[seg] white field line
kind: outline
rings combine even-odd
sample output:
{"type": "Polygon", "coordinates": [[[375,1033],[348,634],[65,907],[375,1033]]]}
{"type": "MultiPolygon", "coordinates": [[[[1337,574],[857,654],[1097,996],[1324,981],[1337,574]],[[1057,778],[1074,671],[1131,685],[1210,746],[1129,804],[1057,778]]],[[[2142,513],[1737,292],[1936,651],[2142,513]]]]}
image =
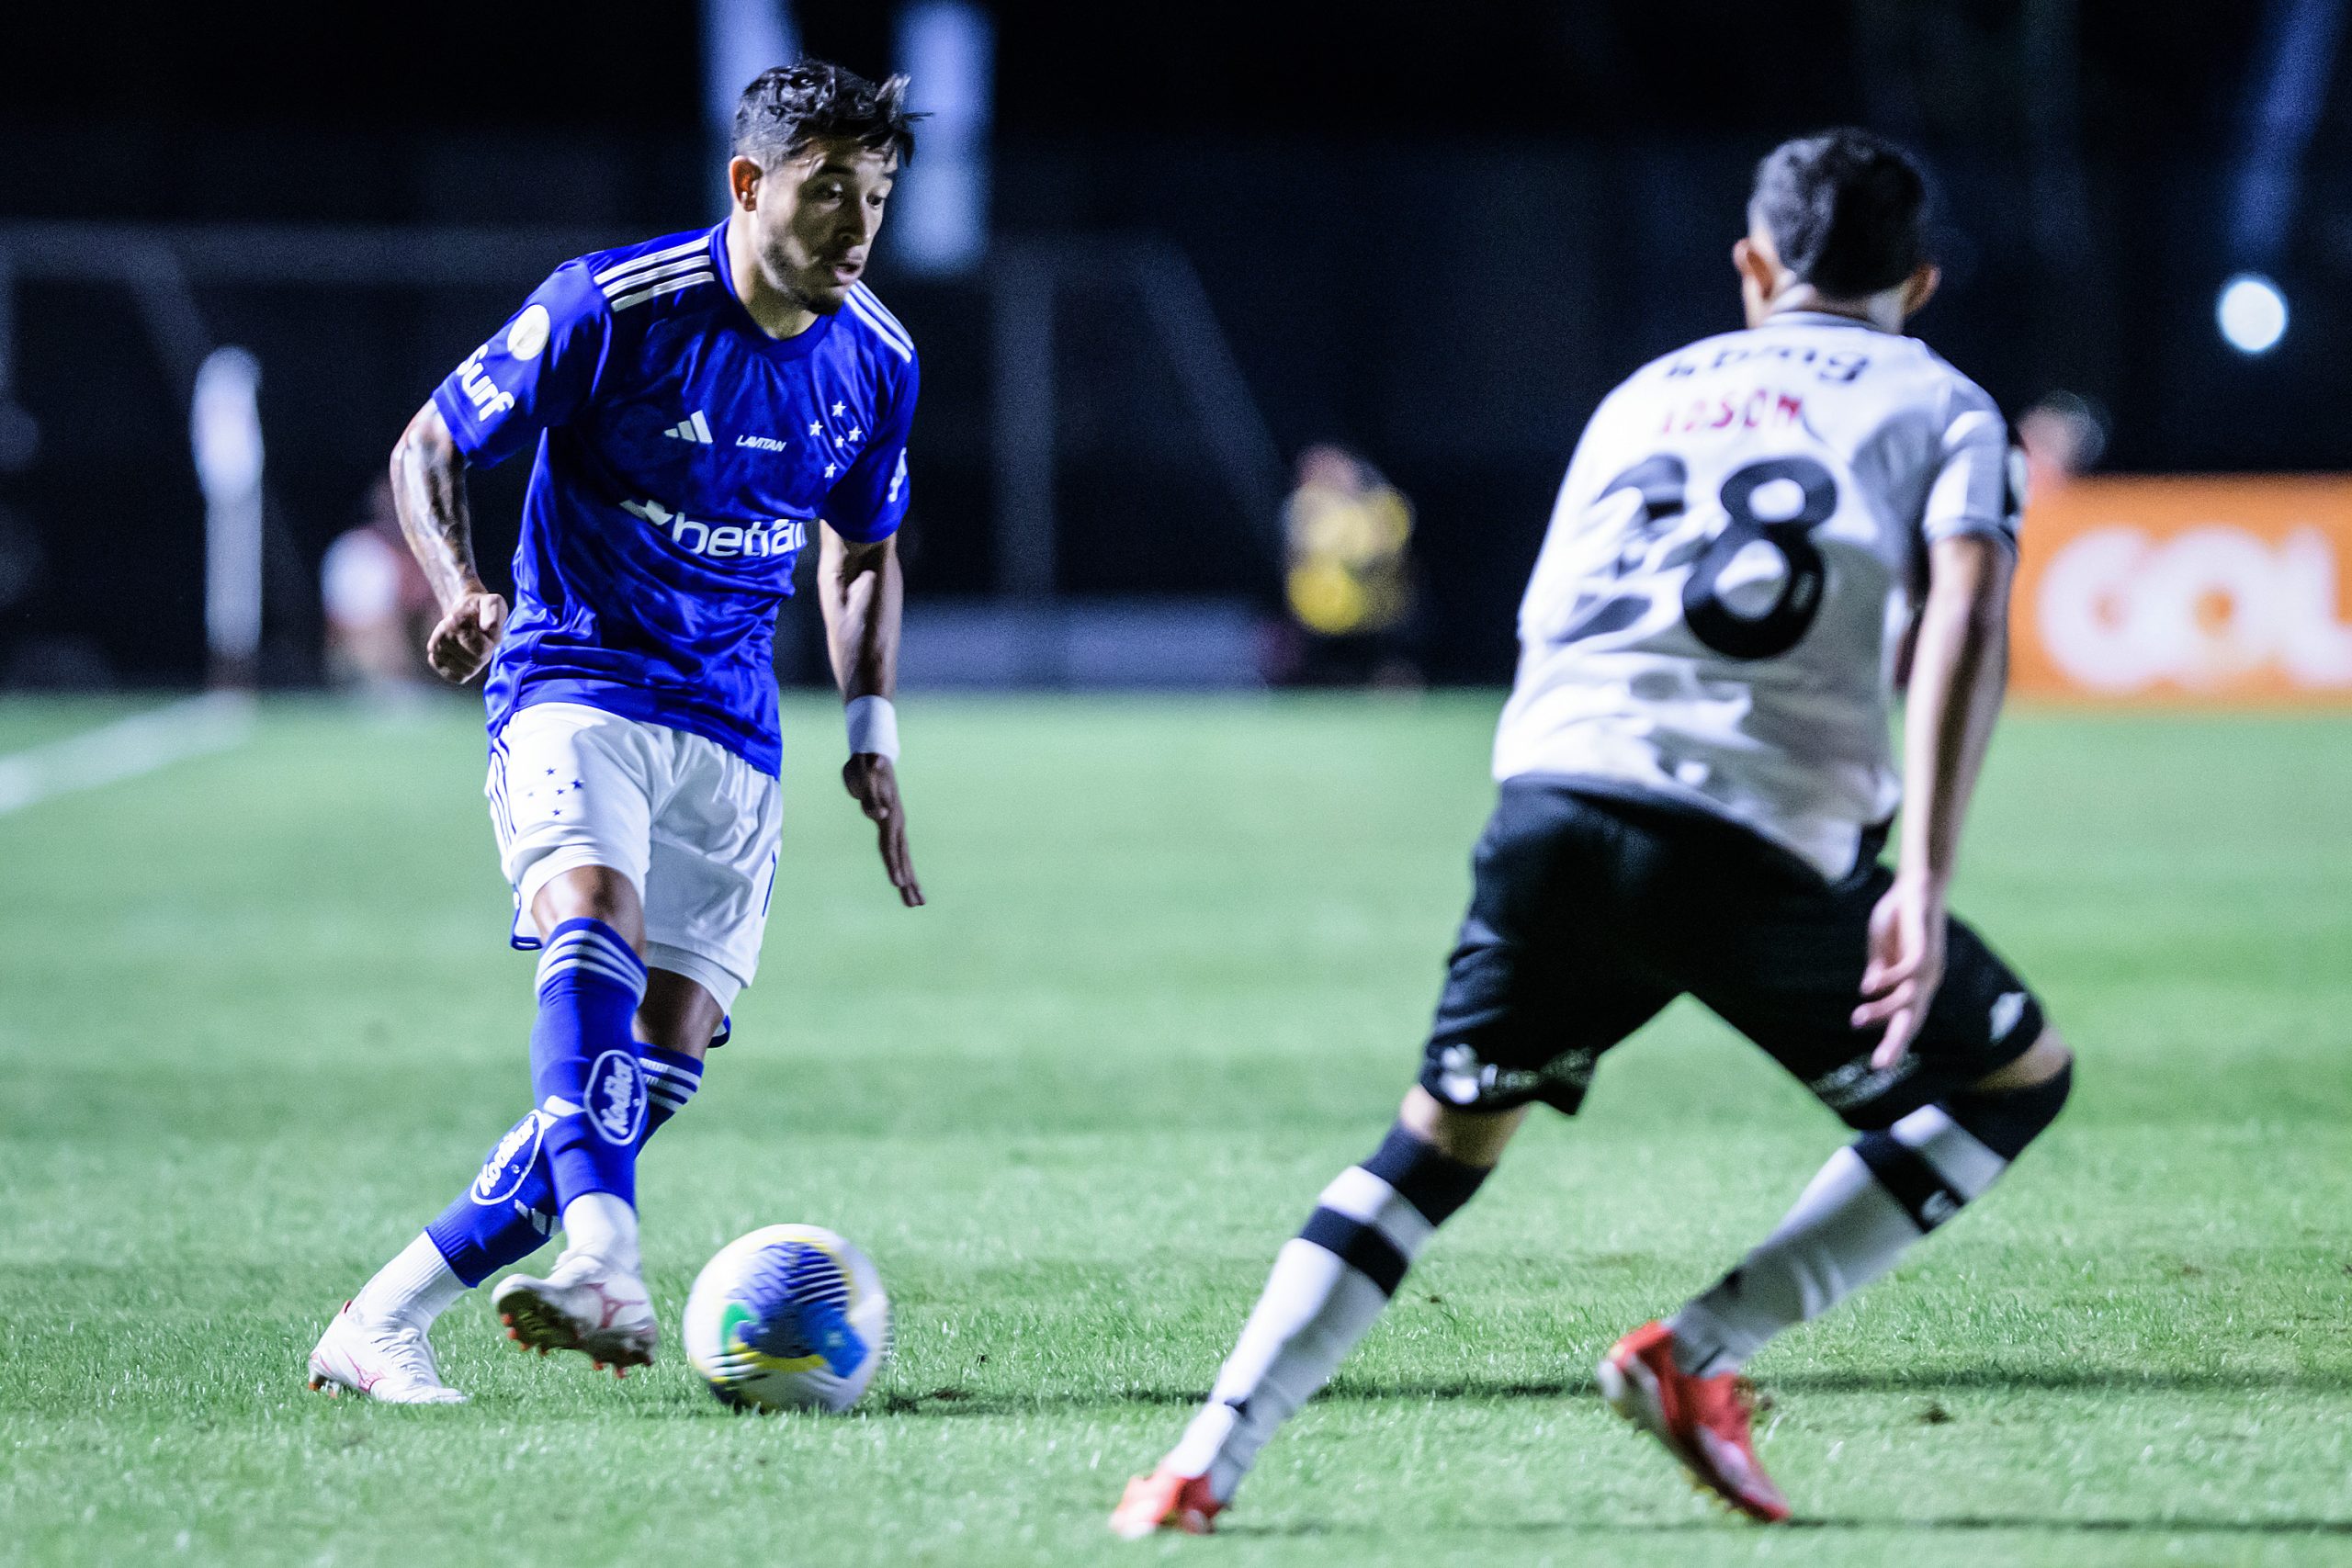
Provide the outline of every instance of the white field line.
{"type": "Polygon", "coordinates": [[[256,705],[251,694],[222,691],[181,700],[64,739],[0,757],[0,817],[51,798],[141,775],[176,761],[228,750],[244,741],[255,727],[256,705]]]}

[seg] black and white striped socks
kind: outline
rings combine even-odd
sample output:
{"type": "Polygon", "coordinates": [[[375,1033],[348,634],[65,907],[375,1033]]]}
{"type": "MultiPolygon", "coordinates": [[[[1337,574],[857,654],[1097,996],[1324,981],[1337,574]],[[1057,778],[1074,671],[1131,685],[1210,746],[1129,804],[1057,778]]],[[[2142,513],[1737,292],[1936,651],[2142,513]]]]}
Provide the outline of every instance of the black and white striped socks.
{"type": "Polygon", "coordinates": [[[2055,1119],[2071,1089],[2071,1066],[2043,1083],[2000,1094],[1961,1094],[1915,1111],[1883,1131],[1869,1132],[1830,1157],[1776,1230],[1713,1288],[1696,1298],[1668,1322],[1675,1337],[1677,1363],[1686,1373],[1705,1376],[1738,1370],[1775,1334],[1820,1314],[1890,1269],[1904,1251],[1990,1188],[2028,1144],[2055,1119]]]}
{"type": "Polygon", "coordinates": [[[1374,1321],[1436,1228],[1468,1201],[1489,1170],[1453,1160],[1398,1125],[1370,1159],[1343,1172],[1326,1189],[1299,1236],[1283,1245],[1265,1289],[1204,1405],[1165,1463],[1179,1473],[1207,1476],[1214,1495],[1227,1500],[1271,1435],[1324,1384],[1374,1321]]]}

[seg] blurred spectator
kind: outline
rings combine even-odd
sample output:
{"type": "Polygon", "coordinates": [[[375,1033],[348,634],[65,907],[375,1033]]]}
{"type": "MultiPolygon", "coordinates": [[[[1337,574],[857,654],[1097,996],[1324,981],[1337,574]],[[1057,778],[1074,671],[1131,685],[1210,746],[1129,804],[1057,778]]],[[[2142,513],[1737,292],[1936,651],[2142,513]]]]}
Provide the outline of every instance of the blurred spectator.
{"type": "Polygon", "coordinates": [[[1409,502],[1371,465],[1340,446],[1319,445],[1306,448],[1297,459],[1295,485],[1284,506],[1285,598],[1290,620],[1273,655],[1270,675],[1278,682],[1316,684],[1417,685],[1421,678],[1408,638],[1414,604],[1410,551],[1413,514],[1409,502]]]}
{"type": "Polygon", "coordinates": [[[423,641],[434,620],[435,604],[429,583],[409,550],[397,521],[389,479],[377,483],[365,503],[363,521],[331,543],[322,563],[322,594],[327,630],[327,667],[331,684],[379,695],[399,695],[424,685],[426,672],[422,658],[423,641]]]}
{"type": "Polygon", "coordinates": [[[2059,389],[2047,395],[2029,409],[2017,423],[2018,437],[2025,452],[2028,467],[2029,494],[2051,491],[2095,468],[2104,454],[2108,440],[2108,422],[2099,408],[2079,395],[2059,389]]]}

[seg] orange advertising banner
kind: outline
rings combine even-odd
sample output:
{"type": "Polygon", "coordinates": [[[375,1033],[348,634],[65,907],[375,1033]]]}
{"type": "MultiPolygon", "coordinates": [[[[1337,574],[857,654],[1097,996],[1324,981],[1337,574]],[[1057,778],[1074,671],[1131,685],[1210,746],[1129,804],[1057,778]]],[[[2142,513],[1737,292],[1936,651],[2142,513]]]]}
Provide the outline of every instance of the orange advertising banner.
{"type": "Polygon", "coordinates": [[[2012,607],[2013,691],[2031,696],[2224,705],[2352,705],[2352,476],[2083,479],[2041,490],[2029,502],[2022,531],[2022,559],[2012,607]]]}

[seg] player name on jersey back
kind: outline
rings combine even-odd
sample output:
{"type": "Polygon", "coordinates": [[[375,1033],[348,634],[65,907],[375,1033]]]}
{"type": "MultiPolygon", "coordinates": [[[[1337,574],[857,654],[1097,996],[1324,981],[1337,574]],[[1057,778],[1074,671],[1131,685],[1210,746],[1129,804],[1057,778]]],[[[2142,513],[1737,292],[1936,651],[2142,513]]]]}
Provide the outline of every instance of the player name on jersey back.
{"type": "Polygon", "coordinates": [[[1601,402],[1573,457],[1520,613],[1521,669],[1497,735],[1495,775],[1583,778],[1698,807],[1749,826],[1834,877],[1851,870],[1866,829],[1892,816],[1901,790],[1888,739],[1893,666],[1930,540],[1972,532],[2013,540],[2023,493],[2005,421],[1983,390],[1917,341],[1838,317],[1804,313],[1695,343],[1641,369],[1601,402]]]}

